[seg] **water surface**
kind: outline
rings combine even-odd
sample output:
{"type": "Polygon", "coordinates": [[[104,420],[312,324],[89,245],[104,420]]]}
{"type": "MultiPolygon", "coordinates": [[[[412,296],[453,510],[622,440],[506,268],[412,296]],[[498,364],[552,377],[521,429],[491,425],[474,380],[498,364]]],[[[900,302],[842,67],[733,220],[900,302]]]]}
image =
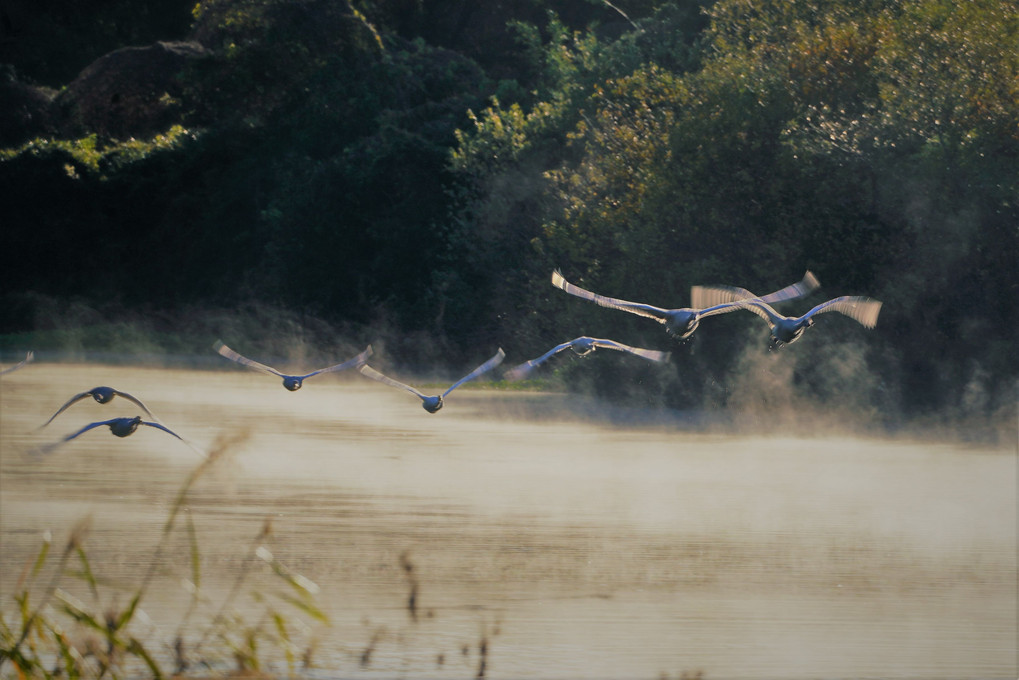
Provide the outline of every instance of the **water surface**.
{"type": "MultiPolygon", "coordinates": [[[[41,460],[25,453],[93,421],[136,414],[137,408],[122,398],[102,407],[89,399],[75,404],[43,431],[35,431],[71,394],[106,384],[140,397],[167,425],[206,449],[221,433],[247,432],[249,439],[194,484],[187,508],[201,553],[201,590],[208,599],[185,627],[193,644],[246,563],[254,539],[270,518],[273,532],[263,543],[280,562],[318,584],[317,602],[331,619],[327,627],[284,606],[296,640],[317,639],[310,675],[325,677],[475,677],[485,640],[486,678],[659,678],[702,672],[705,678],[1017,677],[1016,452],[1010,449],[792,433],[760,438],[669,425],[614,427],[569,407],[572,397],[459,389],[435,416],[424,412],[415,396],[350,375],[316,377],[294,394],[266,376],[242,371],[196,371],[38,363],[4,377],[0,387],[0,596],[6,613],[24,564],[36,554],[42,533],[50,530],[58,547],[81,517],[91,517],[86,544],[95,571],[107,580],[99,603],[124,602],[149,563],[176,495],[200,458],[180,442],[149,428],[120,440],[104,429],[92,430],[41,460]],[[412,585],[406,563],[416,584],[415,621],[407,604],[412,585]]],[[[170,641],[190,601],[182,581],[191,577],[190,544],[182,521],[166,545],[161,569],[143,603],[152,640],[170,641]]],[[[264,609],[251,592],[277,603],[280,586],[264,564],[252,574],[237,605],[242,615],[256,620],[264,609]]],[[[70,577],[64,586],[85,601],[90,597],[82,583],[70,577]]]]}

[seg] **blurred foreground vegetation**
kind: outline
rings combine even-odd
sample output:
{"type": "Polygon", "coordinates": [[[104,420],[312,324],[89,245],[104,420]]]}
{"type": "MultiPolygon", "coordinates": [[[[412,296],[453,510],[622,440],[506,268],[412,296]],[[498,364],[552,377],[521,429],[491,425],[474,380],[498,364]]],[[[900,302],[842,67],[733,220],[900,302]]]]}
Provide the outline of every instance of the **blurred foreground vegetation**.
{"type": "Polygon", "coordinates": [[[738,408],[830,404],[881,419],[915,416],[998,418],[1015,410],[1019,310],[1019,4],[1012,0],[815,0],[810,2],[523,0],[489,3],[382,0],[215,0],[197,3],[55,2],[49,13],[24,0],[3,7],[0,86],[6,94],[0,170],[3,208],[1,350],[63,348],[68,337],[100,351],[127,344],[157,351],[204,351],[217,335],[249,350],[284,353],[283,342],[382,344],[395,363],[462,367],[503,345],[509,366],[583,333],[674,352],[667,370],[625,360],[599,361],[595,370],[563,360],[562,377],[576,388],[653,406],[738,408]],[[837,294],[869,295],[885,302],[873,332],[832,313],[795,346],[769,355],[762,321],[743,312],[711,319],[685,344],[674,343],[655,323],[572,299],[548,284],[555,267],[573,282],[603,294],[668,307],[688,305],[690,285],[720,283],[767,293],[814,271],[825,287],[789,309],[798,313],[837,294]],[[174,41],[158,54],[170,65],[166,79],[125,94],[86,66],[119,47],[174,41]]]}
{"type": "Polygon", "coordinates": [[[154,678],[218,676],[233,668],[235,677],[273,677],[262,673],[270,658],[285,661],[289,678],[310,667],[313,648],[304,631],[312,630],[302,618],[325,627],[330,621],[314,600],[319,586],[278,561],[265,545],[271,542],[272,528],[269,519],[254,538],[226,595],[215,600],[202,589],[203,560],[192,513],[188,509],[189,494],[204,473],[243,443],[246,435],[225,435],[216,441],[205,460],[189,474],[176,496],[139,583],[128,586],[104,573],[90,558],[86,544],[91,520],[83,519],[71,531],[64,545],[53,550],[53,537],[47,530],[37,554],[25,562],[14,591],[6,594],[0,619],[0,672],[4,677],[57,679],[150,677],[154,678]],[[188,601],[175,632],[164,640],[143,609],[149,590],[159,587],[159,582],[180,583],[188,601]],[[186,565],[174,564],[173,535],[184,534],[186,565]],[[242,600],[256,602],[261,615],[245,616],[237,613],[242,600]],[[117,601],[127,590],[130,597],[126,606],[117,601]],[[276,580],[267,584],[266,574],[276,580]]]}

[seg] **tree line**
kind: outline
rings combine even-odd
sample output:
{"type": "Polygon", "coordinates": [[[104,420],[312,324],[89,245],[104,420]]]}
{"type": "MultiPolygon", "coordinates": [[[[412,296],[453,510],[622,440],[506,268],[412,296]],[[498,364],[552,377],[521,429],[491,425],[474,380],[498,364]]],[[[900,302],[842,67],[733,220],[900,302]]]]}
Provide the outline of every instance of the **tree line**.
{"type": "Polygon", "coordinates": [[[0,155],[0,191],[4,197],[3,333],[31,331],[57,300],[77,299],[105,317],[156,318],[169,327],[204,310],[269,307],[369,338],[381,336],[404,361],[466,364],[499,344],[523,360],[576,335],[602,335],[635,345],[674,350],[674,370],[663,373],[622,361],[599,361],[597,371],[566,364],[559,375],[572,386],[645,403],[744,408],[750,393],[782,404],[843,403],[876,413],[984,416],[1015,406],[1019,317],[1019,81],[1016,58],[1019,6],[1015,1],[865,0],[668,2],[512,1],[503,3],[303,0],[214,0],[125,19],[118,9],[138,3],[101,3],[92,14],[57,4],[48,21],[13,2],[2,53],[10,82],[57,88],[85,66],[38,34],[66,34],[96,57],[129,41],[182,40],[202,48],[173,78],[171,126],[143,138],[88,128],[15,140],[0,155]],[[815,271],[824,287],[806,306],[842,294],[870,295],[886,303],[875,331],[824,317],[823,328],[776,360],[766,352],[761,320],[743,312],[713,319],[678,347],[653,324],[569,299],[548,283],[554,268],[593,291],[665,307],[686,306],[692,284],[730,284],[765,293],[815,271]]]}

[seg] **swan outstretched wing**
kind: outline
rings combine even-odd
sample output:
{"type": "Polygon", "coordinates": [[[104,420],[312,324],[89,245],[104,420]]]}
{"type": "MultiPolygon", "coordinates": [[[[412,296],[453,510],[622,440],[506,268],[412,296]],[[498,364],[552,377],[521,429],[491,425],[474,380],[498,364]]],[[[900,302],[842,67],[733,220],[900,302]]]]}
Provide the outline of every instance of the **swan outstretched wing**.
{"type": "Polygon", "coordinates": [[[736,307],[745,309],[759,316],[767,322],[772,328],[780,321],[787,318],[777,312],[768,304],[759,299],[755,299],[742,300],[735,303],[736,307]]]}
{"type": "Polygon", "coordinates": [[[28,351],[25,359],[18,363],[0,371],[0,376],[17,370],[23,367],[34,360],[34,351],[28,351]]]}
{"type": "Polygon", "coordinates": [[[650,305],[623,300],[600,295],[579,287],[566,281],[558,269],[552,273],[552,284],[570,294],[590,301],[601,306],[615,309],[654,319],[664,324],[668,310],[650,305]]]}
{"type": "Polygon", "coordinates": [[[462,378],[449,387],[442,395],[443,397],[449,394],[453,390],[459,386],[482,375],[500,364],[505,357],[505,353],[502,348],[499,348],[496,354],[462,378]]]}
{"type": "Polygon", "coordinates": [[[185,439],[173,431],[163,425],[159,423],[146,421],[142,421],[139,425],[144,425],[158,429],[168,433],[178,439],[187,443],[185,439]]]}
{"type": "Polygon", "coordinates": [[[29,452],[35,455],[45,455],[50,453],[67,442],[92,429],[103,426],[108,426],[120,419],[115,418],[105,421],[99,421],[91,423],[55,442],[34,448],[29,452]]]}
{"type": "Polygon", "coordinates": [[[875,328],[882,302],[866,297],[858,296],[842,296],[820,304],[805,314],[803,318],[808,318],[821,313],[836,311],[855,320],[862,325],[868,328],[875,328]]]}
{"type": "Polygon", "coordinates": [[[140,425],[144,425],[162,430],[170,434],[180,440],[200,456],[204,458],[208,457],[207,453],[194,443],[188,439],[180,435],[158,422],[141,421],[140,425]]]}
{"type": "Polygon", "coordinates": [[[819,280],[811,271],[807,270],[802,280],[796,283],[764,296],[760,298],[763,302],[770,304],[802,298],[817,289],[820,285],[819,280]]]}
{"type": "Polygon", "coordinates": [[[569,348],[572,346],[573,340],[559,344],[542,355],[534,359],[522,363],[507,371],[505,375],[506,379],[513,381],[521,379],[525,377],[538,366],[556,354],[569,348]]]}
{"type": "Polygon", "coordinates": [[[691,287],[691,305],[694,309],[703,310],[725,304],[756,297],[752,292],[742,288],[727,286],[706,286],[696,285],[691,287]]]}
{"type": "Polygon", "coordinates": [[[384,375],[366,364],[362,364],[358,369],[361,374],[372,379],[385,384],[408,391],[423,399],[428,397],[418,390],[410,386],[384,375]]]}
{"type": "Polygon", "coordinates": [[[113,390],[114,394],[124,398],[134,403],[142,409],[145,413],[151,417],[156,418],[152,413],[145,405],[141,400],[127,393],[116,390],[113,390]]]}
{"type": "Polygon", "coordinates": [[[742,299],[737,301],[721,303],[702,309],[698,310],[697,315],[701,318],[735,311],[746,307],[742,299]]]}
{"type": "Polygon", "coordinates": [[[217,340],[213,348],[221,355],[231,360],[255,370],[283,378],[289,377],[275,369],[245,357],[241,355],[224,344],[221,340],[217,340]]]}
{"type": "MultiPolygon", "coordinates": [[[[756,298],[768,304],[772,304],[804,297],[818,288],[820,284],[816,276],[808,270],[801,281],[764,296],[757,296],[747,289],[730,286],[692,286],[691,291],[691,304],[693,308],[705,310],[726,303],[756,298]]],[[[731,308],[721,311],[716,311],[713,313],[721,313],[735,309],[731,308]]]]}
{"type": "Polygon", "coordinates": [[[325,368],[314,371],[306,375],[299,377],[303,380],[322,373],[336,372],[364,365],[369,357],[373,354],[372,346],[368,345],[366,349],[354,357],[341,363],[325,368]]]}
{"type": "Polygon", "coordinates": [[[222,356],[254,370],[281,377],[287,377],[276,369],[247,358],[228,347],[223,342],[218,340],[214,345],[214,349],[222,356]]]}
{"type": "Polygon", "coordinates": [[[63,438],[60,443],[66,442],[71,440],[92,429],[103,426],[108,426],[118,421],[120,418],[116,418],[103,421],[94,422],[63,438]]]}
{"type": "Polygon", "coordinates": [[[77,394],[70,399],[62,406],[41,426],[38,429],[44,428],[48,425],[59,415],[76,402],[80,400],[92,396],[91,390],[77,394]]]}
{"type": "Polygon", "coordinates": [[[551,357],[571,347],[579,340],[586,340],[590,349],[605,348],[633,354],[649,360],[658,362],[665,361],[671,356],[671,352],[666,352],[633,347],[613,340],[583,337],[566,342],[556,346],[538,358],[525,362],[515,367],[506,373],[506,378],[510,380],[517,380],[526,376],[536,367],[551,357]]]}
{"type": "Polygon", "coordinates": [[[660,362],[667,361],[672,352],[652,350],[634,347],[616,341],[604,339],[594,339],[593,344],[595,347],[612,349],[636,355],[651,361],[660,362]]]}

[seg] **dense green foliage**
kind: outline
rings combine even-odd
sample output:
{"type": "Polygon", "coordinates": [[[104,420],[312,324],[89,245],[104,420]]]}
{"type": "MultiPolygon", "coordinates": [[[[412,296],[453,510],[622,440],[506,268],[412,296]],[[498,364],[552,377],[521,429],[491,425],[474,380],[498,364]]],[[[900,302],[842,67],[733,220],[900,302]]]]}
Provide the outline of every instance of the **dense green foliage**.
{"type": "MultiPolygon", "coordinates": [[[[563,369],[567,380],[599,391],[672,406],[835,403],[886,415],[908,412],[986,415],[1015,403],[1019,314],[1019,6],[1015,1],[867,0],[668,2],[463,2],[216,0],[195,5],[185,36],[209,50],[184,71],[180,124],[156,139],[35,139],[0,155],[4,210],[3,333],[45,327],[40,300],[76,299],[111,314],[180,319],[203,309],[255,304],[327,321],[367,340],[382,338],[406,363],[477,358],[499,343],[521,361],[578,334],[602,335],[640,346],[674,349],[674,367],[665,372],[623,361],[598,361],[598,371],[563,369]],[[687,305],[691,284],[732,283],[764,294],[814,270],[825,287],[798,309],[841,294],[871,295],[885,303],[877,329],[869,332],[835,314],[780,358],[763,352],[765,327],[743,312],[709,320],[687,343],[675,344],[654,323],[571,299],[547,283],[558,266],[571,281],[605,294],[672,308],[687,305]]],[[[70,58],[33,40],[4,52],[20,75],[49,84],[71,66],[70,58]]],[[[151,35],[150,16],[122,35],[151,35]]]]}

